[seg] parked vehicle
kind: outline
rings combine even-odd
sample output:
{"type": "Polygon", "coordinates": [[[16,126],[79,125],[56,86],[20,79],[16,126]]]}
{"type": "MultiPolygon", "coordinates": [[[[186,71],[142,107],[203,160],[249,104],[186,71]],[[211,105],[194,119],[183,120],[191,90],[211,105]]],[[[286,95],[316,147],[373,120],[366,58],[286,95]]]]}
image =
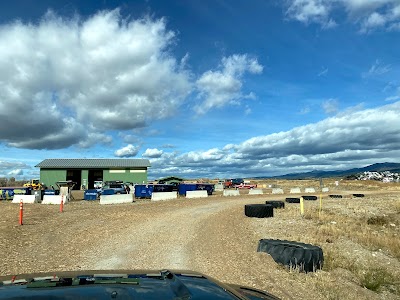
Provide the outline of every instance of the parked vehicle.
{"type": "Polygon", "coordinates": [[[40,184],[40,179],[31,179],[31,181],[27,183],[24,184],[23,187],[29,187],[33,189],[34,190],[39,190],[43,188],[43,186],[41,182],[40,184]]]}
{"type": "Polygon", "coordinates": [[[240,178],[232,178],[234,179],[229,179],[225,180],[224,184],[224,188],[233,188],[235,185],[239,185],[244,183],[244,179],[240,178]]]}
{"type": "Polygon", "coordinates": [[[247,300],[279,299],[270,293],[241,285],[223,283],[204,274],[191,271],[179,272],[174,272],[167,270],[123,271],[117,270],[97,271],[53,272],[37,274],[26,274],[14,276],[6,276],[0,277],[0,284],[1,288],[0,299],[28,299],[32,298],[51,299],[108,299],[112,298],[123,299],[237,299],[247,300]]]}
{"type": "Polygon", "coordinates": [[[127,194],[127,191],[125,185],[122,183],[111,183],[104,185],[100,192],[101,194],[105,191],[103,190],[114,190],[114,194],[127,194]]]}

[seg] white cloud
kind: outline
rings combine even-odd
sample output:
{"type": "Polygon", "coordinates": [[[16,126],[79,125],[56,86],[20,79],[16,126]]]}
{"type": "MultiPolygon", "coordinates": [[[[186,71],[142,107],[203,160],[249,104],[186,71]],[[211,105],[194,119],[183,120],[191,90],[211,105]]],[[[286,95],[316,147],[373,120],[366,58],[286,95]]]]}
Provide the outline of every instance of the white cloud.
{"type": "Polygon", "coordinates": [[[295,128],[287,131],[251,138],[239,144],[229,144],[221,149],[215,148],[204,151],[193,151],[181,154],[177,153],[164,153],[159,159],[152,161],[152,165],[157,171],[160,176],[173,174],[180,175],[189,174],[200,177],[255,176],[310,171],[316,169],[323,170],[346,169],[363,166],[378,162],[397,161],[400,154],[400,102],[391,104],[374,109],[351,109],[319,122],[295,128]]]}
{"type": "Polygon", "coordinates": [[[385,101],[393,101],[400,100],[400,95],[395,95],[397,96],[392,96],[385,98],[385,101]]]}
{"type": "Polygon", "coordinates": [[[317,77],[326,76],[328,72],[328,68],[323,68],[323,70],[316,75],[319,76],[317,77]]]}
{"type": "Polygon", "coordinates": [[[114,154],[117,157],[133,157],[137,155],[139,150],[139,147],[138,147],[130,144],[122,148],[115,151],[114,154]]]}
{"type": "MultiPolygon", "coordinates": [[[[195,111],[199,114],[203,114],[213,108],[219,108],[229,104],[238,103],[241,99],[247,97],[242,95],[241,91],[243,83],[242,78],[246,72],[253,74],[260,74],[263,70],[263,66],[258,63],[257,59],[248,57],[247,55],[233,55],[228,57],[223,58],[220,70],[210,71],[212,70],[206,72],[197,80],[196,85],[200,95],[200,102],[195,107],[195,111]]],[[[254,97],[254,94],[250,93],[250,95],[254,97]]]]}
{"type": "Polygon", "coordinates": [[[320,24],[324,28],[329,28],[334,27],[338,22],[333,17],[341,14],[334,14],[343,10],[347,15],[348,19],[360,26],[360,32],[367,33],[382,27],[387,30],[400,30],[400,2],[397,0],[288,0],[286,15],[290,18],[307,24],[312,23],[320,24]]]}
{"type": "Polygon", "coordinates": [[[299,113],[300,114],[302,115],[310,113],[311,109],[309,107],[305,107],[301,109],[299,113]]]}
{"type": "Polygon", "coordinates": [[[163,152],[162,150],[159,150],[155,148],[150,149],[149,147],[148,149],[146,149],[144,153],[141,155],[144,157],[154,158],[158,158],[162,156],[163,152]]]}
{"type": "Polygon", "coordinates": [[[14,177],[19,176],[24,174],[23,170],[21,169],[15,169],[13,170],[9,172],[8,171],[8,175],[14,177]]]}
{"type": "Polygon", "coordinates": [[[335,22],[329,18],[329,14],[331,10],[331,5],[330,1],[320,0],[295,0],[291,1],[286,13],[289,17],[301,22],[306,23],[320,23],[323,27],[328,28],[335,26],[335,22]]]}
{"type": "Polygon", "coordinates": [[[376,76],[379,76],[389,72],[391,69],[391,65],[387,64],[386,65],[382,63],[378,58],[372,65],[368,71],[363,73],[362,72],[362,77],[364,78],[376,76]]]}
{"type": "Polygon", "coordinates": [[[322,107],[325,113],[328,114],[333,114],[339,111],[338,110],[339,103],[337,99],[327,99],[322,103],[322,107]]]}
{"type": "Polygon", "coordinates": [[[172,115],[177,106],[181,105],[192,89],[188,73],[170,54],[170,47],[174,41],[174,33],[166,29],[165,19],[144,18],[135,20],[122,18],[118,10],[100,12],[86,19],[63,19],[50,12],[37,24],[26,24],[18,22],[0,26],[0,99],[0,119],[7,124],[10,130],[0,132],[0,139],[14,147],[55,149],[73,145],[87,146],[86,140],[109,139],[99,135],[108,130],[126,130],[144,126],[148,120],[165,118],[172,115]]]}

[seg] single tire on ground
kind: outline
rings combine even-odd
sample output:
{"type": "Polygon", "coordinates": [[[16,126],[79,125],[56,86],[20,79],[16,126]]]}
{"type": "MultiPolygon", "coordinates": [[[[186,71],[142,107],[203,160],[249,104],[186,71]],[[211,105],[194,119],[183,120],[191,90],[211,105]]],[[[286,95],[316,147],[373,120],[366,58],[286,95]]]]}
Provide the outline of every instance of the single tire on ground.
{"type": "Polygon", "coordinates": [[[270,201],[266,201],[266,204],[272,205],[274,209],[275,208],[285,208],[285,203],[282,201],[272,200],[268,200],[270,201]]]}
{"type": "Polygon", "coordinates": [[[353,197],[363,197],[366,195],[362,194],[353,194],[353,197]]]}
{"type": "Polygon", "coordinates": [[[245,206],[245,215],[248,217],[264,218],[273,217],[273,207],[272,205],[262,204],[248,204],[246,205],[245,206]]]}
{"type": "Polygon", "coordinates": [[[300,203],[300,198],[286,198],[285,201],[289,203],[300,203]]]}
{"type": "Polygon", "coordinates": [[[332,195],[329,195],[330,198],[342,198],[342,195],[330,194],[332,195]]]}
{"type": "Polygon", "coordinates": [[[260,239],[257,252],[265,252],[271,255],[272,258],[278,263],[288,267],[297,269],[302,272],[312,272],[322,268],[324,260],[322,248],[314,245],[291,241],[284,240],[260,239]]]}
{"type": "Polygon", "coordinates": [[[304,195],[306,196],[302,196],[304,200],[313,201],[317,200],[317,196],[304,195]]]}

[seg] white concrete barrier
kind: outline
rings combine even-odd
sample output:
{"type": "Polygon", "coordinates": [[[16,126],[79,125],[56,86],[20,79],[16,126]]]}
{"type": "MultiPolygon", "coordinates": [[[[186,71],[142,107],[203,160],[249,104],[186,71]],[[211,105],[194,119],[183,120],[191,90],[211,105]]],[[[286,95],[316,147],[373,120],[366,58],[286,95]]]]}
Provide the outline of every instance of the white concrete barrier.
{"type": "Polygon", "coordinates": [[[153,192],[151,196],[151,201],[161,201],[166,200],[177,199],[177,192],[153,192]]]}
{"type": "Polygon", "coordinates": [[[294,194],[297,193],[301,193],[301,189],[299,188],[291,188],[290,191],[290,193],[294,194]]]}
{"type": "Polygon", "coordinates": [[[24,204],[29,203],[38,203],[40,198],[40,194],[39,197],[36,197],[36,195],[14,195],[12,202],[13,203],[20,203],[20,201],[21,199],[24,204]]]}
{"type": "Polygon", "coordinates": [[[323,189],[322,187],[322,192],[329,192],[329,188],[328,187],[324,187],[323,189]]]}
{"type": "Polygon", "coordinates": [[[229,189],[225,189],[223,192],[223,196],[239,196],[240,194],[239,190],[229,189]]]}
{"type": "Polygon", "coordinates": [[[263,194],[263,190],[261,189],[250,189],[249,191],[249,195],[261,195],[263,194]]]}
{"type": "Polygon", "coordinates": [[[315,189],[313,188],[305,188],[305,193],[315,193],[315,189]]]}
{"type": "Polygon", "coordinates": [[[217,183],[219,184],[215,184],[214,189],[216,191],[223,191],[224,189],[224,185],[221,183],[217,183]]]}
{"type": "Polygon", "coordinates": [[[44,195],[43,198],[42,204],[56,204],[60,205],[61,203],[61,199],[63,199],[65,205],[69,201],[66,201],[65,197],[63,197],[60,195],[44,195]]]}
{"type": "Polygon", "coordinates": [[[114,195],[101,195],[100,198],[100,204],[115,204],[128,203],[132,203],[133,201],[133,194],[116,194],[114,195]]]}
{"type": "Polygon", "coordinates": [[[193,191],[187,191],[186,194],[186,198],[199,198],[208,197],[208,194],[206,190],[197,190],[193,191]]]}
{"type": "Polygon", "coordinates": [[[279,188],[273,188],[272,190],[272,194],[283,194],[283,189],[279,188]]]}

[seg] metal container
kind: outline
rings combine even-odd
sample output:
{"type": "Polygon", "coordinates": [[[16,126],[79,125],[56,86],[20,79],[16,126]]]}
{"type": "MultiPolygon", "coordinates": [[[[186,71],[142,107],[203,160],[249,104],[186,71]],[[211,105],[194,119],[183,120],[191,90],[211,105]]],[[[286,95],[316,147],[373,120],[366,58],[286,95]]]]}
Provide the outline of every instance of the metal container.
{"type": "Polygon", "coordinates": [[[97,198],[98,193],[96,189],[92,189],[88,190],[85,190],[84,195],[84,200],[96,200],[97,198]]]}

